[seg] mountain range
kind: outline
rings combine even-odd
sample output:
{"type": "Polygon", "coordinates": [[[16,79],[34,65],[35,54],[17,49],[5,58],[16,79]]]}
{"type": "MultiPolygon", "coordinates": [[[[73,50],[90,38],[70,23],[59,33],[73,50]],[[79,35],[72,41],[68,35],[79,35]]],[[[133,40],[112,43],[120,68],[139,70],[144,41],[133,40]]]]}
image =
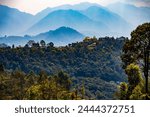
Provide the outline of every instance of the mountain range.
{"type": "Polygon", "coordinates": [[[131,31],[131,24],[130,24],[124,19],[115,13],[114,13],[107,9],[103,7],[97,6],[92,6],[86,9],[87,10],[82,11],[83,14],[87,16],[91,19],[97,22],[101,22],[101,23],[106,25],[109,29],[110,30],[105,31],[104,35],[108,35],[111,36],[116,35],[114,36],[128,35],[128,34],[124,32],[128,32],[131,31]]]}
{"type": "Polygon", "coordinates": [[[56,46],[63,45],[67,45],[68,43],[79,42],[77,41],[82,41],[82,40],[84,37],[84,35],[73,29],[68,27],[61,27],[57,29],[52,31],[51,29],[50,31],[43,33],[39,34],[31,38],[34,40],[41,41],[39,40],[44,40],[48,43],[49,42],[53,42],[56,46]]]}
{"type": "Polygon", "coordinates": [[[34,16],[28,13],[22,12],[16,9],[1,5],[0,6],[0,33],[1,37],[3,35],[15,35],[19,33],[21,33],[21,31],[23,31],[27,29],[30,25],[29,25],[33,17],[34,16]]]}
{"type": "MultiPolygon", "coordinates": [[[[7,36],[14,35],[16,37],[15,35],[20,35],[19,37],[23,35],[36,35],[31,37],[35,37],[38,35],[41,35],[41,33],[47,32],[50,30],[56,30],[60,28],[61,27],[70,27],[68,28],[78,31],[82,36],[82,34],[86,36],[113,36],[117,37],[122,36],[129,36],[132,30],[138,25],[145,22],[149,22],[150,20],[150,7],[137,7],[133,5],[128,4],[120,3],[111,4],[105,7],[98,5],[100,4],[92,3],[79,3],[81,4],[71,5],[64,5],[52,8],[47,8],[35,15],[32,15],[28,13],[22,12],[16,9],[12,8],[2,5],[0,5],[0,36],[2,37],[5,35],[9,35],[7,36]]],[[[54,41],[60,40],[55,38],[56,40],[54,41]]]]}
{"type": "Polygon", "coordinates": [[[34,19],[36,22],[41,20],[41,19],[45,17],[50,13],[54,11],[62,9],[60,10],[68,10],[69,9],[76,10],[80,11],[78,10],[84,10],[88,8],[88,7],[95,6],[101,6],[95,3],[91,3],[85,2],[84,3],[73,5],[68,5],[70,4],[65,5],[57,6],[59,7],[54,7],[52,8],[48,7],[35,15],[34,18],[34,19]]]}
{"type": "Polygon", "coordinates": [[[103,24],[104,23],[94,21],[85,15],[84,15],[79,12],[75,10],[71,10],[72,9],[68,10],[58,10],[53,12],[49,14],[37,23],[30,28],[27,33],[36,34],[38,33],[47,31],[49,29],[56,29],[60,27],[65,26],[73,28],[79,31],[84,34],[92,32],[95,33],[93,32],[98,32],[102,34],[107,31],[108,31],[108,29],[107,25],[103,24]]]}
{"type": "Polygon", "coordinates": [[[123,18],[127,20],[126,21],[130,23],[135,27],[136,27],[141,24],[145,22],[150,22],[150,14],[149,16],[150,12],[150,7],[137,7],[133,5],[123,3],[119,2],[117,3],[111,4],[106,7],[113,12],[118,14],[119,15],[123,18]]]}
{"type": "Polygon", "coordinates": [[[24,36],[8,36],[0,37],[0,43],[6,44],[10,46],[13,44],[16,46],[22,45],[20,46],[22,46],[26,44],[29,40],[33,40],[37,42],[40,42],[41,40],[45,40],[46,43],[52,42],[56,45],[54,46],[58,46],[62,45],[61,46],[69,44],[67,43],[79,42],[77,41],[82,41],[82,40],[84,37],[84,35],[75,30],[68,27],[61,27],[55,30],[51,30],[47,32],[43,33],[33,36],[26,35],[24,36]]]}

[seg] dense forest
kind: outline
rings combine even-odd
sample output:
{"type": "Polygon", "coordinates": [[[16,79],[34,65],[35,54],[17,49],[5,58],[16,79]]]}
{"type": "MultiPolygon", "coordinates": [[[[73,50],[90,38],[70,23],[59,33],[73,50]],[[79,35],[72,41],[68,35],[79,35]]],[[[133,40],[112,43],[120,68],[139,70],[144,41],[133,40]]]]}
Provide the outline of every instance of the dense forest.
{"type": "MultiPolygon", "coordinates": [[[[120,56],[122,47],[126,39],[123,37],[116,39],[107,37],[103,38],[96,39],[95,37],[91,38],[87,37],[81,42],[73,43],[68,45],[64,47],[55,47],[52,42],[47,44],[42,40],[39,44],[31,40],[23,47],[15,47],[15,46],[3,48],[0,49],[0,59],[1,63],[5,69],[5,72],[1,76],[1,80],[9,79],[13,80],[13,76],[14,72],[22,71],[24,75],[23,79],[25,79],[32,74],[37,75],[38,78],[42,70],[47,74],[47,77],[52,77],[62,71],[66,72],[71,77],[72,83],[71,88],[71,92],[75,87],[75,89],[84,85],[85,89],[85,98],[90,99],[112,99],[113,95],[116,90],[117,86],[116,84],[120,82],[125,81],[125,74],[121,66],[121,61],[120,56]]],[[[7,82],[6,85],[10,85],[7,82]]],[[[29,81],[24,80],[27,82],[29,81]]],[[[27,89],[26,85],[25,86],[27,89]]]]}
{"type": "Polygon", "coordinates": [[[150,57],[149,59],[150,45],[150,37],[149,33],[150,27],[150,23],[145,24],[141,25],[135,30],[131,33],[131,39],[126,38],[122,37],[118,38],[109,37],[101,38],[97,39],[96,37],[91,38],[87,37],[81,42],[72,43],[62,47],[57,47],[51,42],[47,43],[43,40],[40,41],[40,43],[31,40],[23,47],[16,47],[13,44],[12,47],[0,47],[0,98],[3,99],[148,99],[150,92],[149,81],[149,65],[150,57]]]}

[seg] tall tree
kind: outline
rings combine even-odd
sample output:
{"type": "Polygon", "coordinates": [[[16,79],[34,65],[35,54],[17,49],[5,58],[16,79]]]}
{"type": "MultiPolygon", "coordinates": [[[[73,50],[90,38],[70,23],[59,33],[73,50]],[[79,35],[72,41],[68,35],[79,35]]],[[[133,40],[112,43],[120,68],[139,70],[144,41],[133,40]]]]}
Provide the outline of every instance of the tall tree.
{"type": "Polygon", "coordinates": [[[58,81],[60,85],[64,86],[65,89],[69,91],[71,86],[71,81],[69,76],[67,75],[69,74],[67,74],[62,71],[58,73],[58,81]]]}
{"type": "Polygon", "coordinates": [[[40,43],[41,46],[44,47],[46,46],[46,42],[43,40],[41,40],[40,43]]]}
{"type": "Polygon", "coordinates": [[[135,63],[142,67],[144,76],[145,76],[145,91],[148,96],[148,81],[150,65],[150,55],[149,57],[150,51],[150,23],[146,23],[144,24],[143,24],[137,27],[131,34],[131,39],[126,41],[126,42],[123,48],[123,52],[122,59],[124,63],[124,68],[125,68],[132,63],[135,63]]]}
{"type": "Polygon", "coordinates": [[[46,45],[49,47],[54,47],[54,43],[52,42],[51,42],[46,45]]]}
{"type": "Polygon", "coordinates": [[[134,64],[131,64],[127,66],[126,71],[126,72],[128,76],[128,86],[127,97],[125,98],[130,99],[131,94],[132,96],[133,91],[137,86],[141,87],[142,90],[143,79],[140,71],[140,70],[139,66],[134,64]]]}
{"type": "Polygon", "coordinates": [[[12,83],[12,91],[14,94],[13,93],[14,97],[12,98],[22,100],[24,98],[25,92],[25,73],[20,70],[15,70],[17,71],[12,72],[11,76],[13,80],[11,83],[12,83]]]}
{"type": "Polygon", "coordinates": [[[4,68],[3,64],[0,63],[0,72],[4,72],[4,68]]]}
{"type": "Polygon", "coordinates": [[[28,46],[31,47],[32,47],[35,42],[34,40],[29,40],[27,43],[28,46]]]}

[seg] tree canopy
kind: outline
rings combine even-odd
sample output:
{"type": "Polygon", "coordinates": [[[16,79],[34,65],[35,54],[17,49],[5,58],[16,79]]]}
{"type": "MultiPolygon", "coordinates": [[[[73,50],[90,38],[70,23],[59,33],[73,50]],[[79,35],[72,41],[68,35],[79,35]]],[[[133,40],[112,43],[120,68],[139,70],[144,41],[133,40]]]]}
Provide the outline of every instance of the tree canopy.
{"type": "MultiPolygon", "coordinates": [[[[126,69],[126,74],[128,75],[128,79],[129,87],[128,87],[132,92],[127,92],[129,96],[130,95],[134,92],[134,95],[140,88],[144,88],[138,86],[133,92],[133,90],[139,81],[143,80],[142,76],[143,74],[145,78],[145,92],[143,89],[142,92],[138,92],[146,95],[146,99],[148,99],[148,95],[150,94],[150,91],[148,91],[148,85],[150,74],[149,75],[150,65],[150,23],[144,23],[136,28],[131,34],[131,39],[127,40],[126,41],[123,47],[123,53],[121,57],[123,62],[123,68],[126,69]],[[140,75],[141,73],[142,75],[140,75]],[[137,65],[134,65],[135,64],[137,65]],[[136,69],[133,69],[134,68],[136,69]]],[[[135,97],[135,96],[136,95],[132,96],[135,97]]]]}
{"type": "MultiPolygon", "coordinates": [[[[81,42],[73,43],[63,47],[55,47],[53,43],[51,42],[47,44],[42,41],[43,45],[31,40],[27,43],[25,47],[19,47],[9,48],[11,47],[4,48],[0,48],[0,61],[3,65],[6,70],[6,74],[10,74],[9,72],[13,71],[18,69],[25,74],[25,80],[28,86],[30,86],[29,90],[26,89],[27,92],[33,94],[33,98],[32,95],[27,98],[37,99],[37,97],[43,95],[39,91],[39,94],[36,98],[36,91],[41,90],[41,84],[34,85],[38,82],[42,82],[44,80],[45,84],[49,84],[49,81],[46,80],[52,75],[55,82],[52,85],[56,86],[55,83],[60,86],[65,88],[66,93],[70,88],[74,92],[72,97],[77,97],[77,94],[80,93],[81,97],[87,99],[112,99],[115,92],[117,88],[117,83],[122,81],[126,81],[125,77],[125,73],[121,67],[121,61],[120,56],[122,47],[125,41],[125,37],[118,38],[116,39],[112,37],[106,37],[97,39],[96,37],[91,38],[87,37],[81,42]],[[59,71],[64,71],[67,73],[63,74],[59,71]],[[72,81],[68,76],[72,77],[72,81]],[[57,75],[58,72],[60,72],[58,76],[57,75]]],[[[42,90],[47,90],[48,85],[42,85],[42,90]]],[[[24,89],[24,85],[18,86],[17,90],[24,89]]],[[[5,76],[3,73],[4,80],[12,77],[5,76]]],[[[51,89],[52,92],[58,89],[51,89]]],[[[24,80],[19,81],[24,83],[24,80]]],[[[60,95],[66,95],[60,93],[60,95]]],[[[45,95],[43,98],[47,98],[45,95]]]]}

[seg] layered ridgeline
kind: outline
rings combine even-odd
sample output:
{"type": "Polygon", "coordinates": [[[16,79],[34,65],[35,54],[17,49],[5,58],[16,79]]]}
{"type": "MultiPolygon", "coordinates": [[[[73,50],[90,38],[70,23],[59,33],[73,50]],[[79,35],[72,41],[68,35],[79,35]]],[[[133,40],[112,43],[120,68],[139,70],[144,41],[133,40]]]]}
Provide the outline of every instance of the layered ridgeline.
{"type": "Polygon", "coordinates": [[[126,20],[126,21],[130,23],[135,27],[136,27],[140,24],[143,24],[145,22],[149,22],[150,20],[150,14],[149,16],[150,12],[150,7],[139,7],[132,5],[118,2],[118,3],[111,4],[107,6],[108,9],[115,13],[116,13],[126,20]]]}
{"type": "Polygon", "coordinates": [[[150,12],[150,8],[148,7],[136,7],[132,5],[121,4],[115,4],[107,6],[107,8],[101,6],[97,4],[87,3],[80,3],[82,4],[72,5],[65,5],[57,7],[51,8],[47,8],[37,14],[33,16],[33,15],[22,12],[16,9],[7,7],[2,5],[0,5],[0,36],[9,35],[21,35],[32,34],[36,35],[40,33],[46,32],[50,30],[54,30],[60,27],[64,26],[72,28],[87,36],[94,36],[92,35],[99,36],[116,36],[114,37],[121,36],[129,36],[130,33],[137,24],[143,23],[147,21],[150,21],[149,12],[150,12]]]}
{"type": "MultiPolygon", "coordinates": [[[[88,8],[87,9],[82,11],[83,14],[89,17],[89,18],[95,20],[93,21],[101,22],[103,24],[107,24],[105,25],[109,28],[109,32],[108,30],[103,32],[103,31],[98,30],[104,34],[101,34],[102,35],[117,36],[119,36],[128,35],[132,28],[131,24],[130,24],[124,19],[118,15],[103,7],[97,6],[92,6],[88,8]]],[[[100,34],[98,31],[97,29],[97,34],[98,36],[98,32],[100,34]]]]}
{"type": "Polygon", "coordinates": [[[27,32],[28,33],[34,34],[45,31],[49,29],[54,29],[64,26],[70,27],[75,29],[81,32],[82,33],[87,35],[89,33],[93,33],[99,31],[100,35],[101,34],[107,31],[108,29],[108,27],[104,24],[100,22],[96,22],[86,16],[82,14],[78,11],[72,10],[56,10],[58,11],[53,11],[53,12],[49,14],[37,23],[32,26],[27,32]]]}
{"type": "Polygon", "coordinates": [[[52,7],[48,7],[45,9],[36,14],[34,17],[35,22],[37,22],[44,18],[45,17],[49,14],[54,11],[61,10],[70,10],[68,9],[77,10],[79,11],[87,9],[88,7],[95,6],[99,6],[99,5],[95,3],[91,3],[85,2],[83,3],[73,5],[69,5],[69,4],[56,7],[50,8],[52,7]]]}
{"type": "Polygon", "coordinates": [[[81,41],[83,39],[84,35],[73,29],[68,27],[61,27],[55,30],[51,30],[47,32],[38,34],[39,35],[32,36],[28,35],[22,36],[24,37],[20,36],[8,36],[0,37],[0,43],[4,43],[10,46],[11,45],[19,46],[19,45],[23,46],[30,40],[34,40],[40,42],[42,40],[46,41],[47,43],[49,42],[53,42],[55,45],[60,46],[67,45],[69,43],[78,42],[76,41],[81,41]]]}
{"type": "Polygon", "coordinates": [[[120,38],[116,39],[107,37],[105,38],[101,38],[97,39],[95,38],[85,38],[82,42],[72,43],[67,46],[63,47],[54,47],[53,43],[46,44],[43,40],[40,44],[36,43],[32,45],[28,43],[25,47],[9,48],[0,48],[0,60],[6,69],[10,71],[12,70],[19,69],[27,73],[33,71],[37,74],[39,74],[41,70],[51,75],[55,75],[60,71],[64,71],[70,75],[73,79],[73,86],[81,86],[83,83],[85,86],[85,94],[88,99],[112,99],[115,92],[117,88],[116,83],[118,83],[125,80],[125,74],[121,66],[120,56],[123,44],[124,44],[125,38],[120,38]]]}
{"type": "Polygon", "coordinates": [[[131,31],[131,25],[118,15],[112,12],[105,8],[98,6],[92,6],[84,10],[80,11],[72,10],[58,10],[51,12],[45,17],[31,27],[27,32],[28,33],[39,33],[39,32],[48,30],[49,28],[54,29],[55,29],[62,26],[67,26],[75,29],[84,34],[89,36],[94,35],[98,36],[111,35],[119,36],[124,35],[128,35],[123,33],[123,32],[127,32],[131,31]],[[124,28],[122,27],[125,26],[124,28]]]}
{"type": "Polygon", "coordinates": [[[33,15],[23,12],[20,11],[16,9],[1,5],[0,6],[0,36],[7,35],[15,35],[20,33],[26,30],[27,30],[27,29],[31,24],[31,20],[32,22],[33,15]]]}

